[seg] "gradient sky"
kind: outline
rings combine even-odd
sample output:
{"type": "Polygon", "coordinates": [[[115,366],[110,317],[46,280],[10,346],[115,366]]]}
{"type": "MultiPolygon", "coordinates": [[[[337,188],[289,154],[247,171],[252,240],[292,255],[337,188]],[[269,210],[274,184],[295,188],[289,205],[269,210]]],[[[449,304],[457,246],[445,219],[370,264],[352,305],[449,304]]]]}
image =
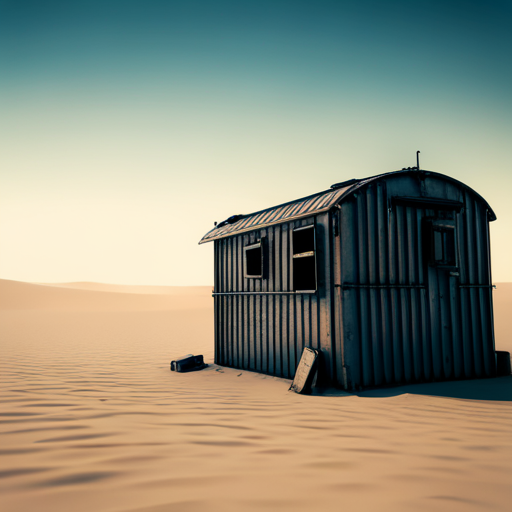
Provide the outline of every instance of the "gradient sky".
{"type": "Polygon", "coordinates": [[[499,219],[491,224],[493,281],[512,281],[512,1],[395,0],[317,1],[46,1],[0,0],[0,278],[37,282],[94,281],[124,284],[197,285],[213,283],[213,244],[196,245],[213,224],[237,213],[247,213],[329,188],[332,183],[415,165],[415,151],[421,149],[421,167],[449,175],[473,187],[492,205],[499,219]]]}

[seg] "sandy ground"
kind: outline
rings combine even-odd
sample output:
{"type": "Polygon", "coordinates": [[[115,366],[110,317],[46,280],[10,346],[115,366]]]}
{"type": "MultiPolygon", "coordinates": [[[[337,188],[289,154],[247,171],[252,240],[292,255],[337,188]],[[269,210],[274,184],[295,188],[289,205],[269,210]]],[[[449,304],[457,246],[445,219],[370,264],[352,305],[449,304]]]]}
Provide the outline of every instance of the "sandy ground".
{"type": "MultiPolygon", "coordinates": [[[[2,511],[77,512],[252,511],[256,510],[455,511],[489,510],[510,511],[512,500],[512,377],[403,387],[351,395],[332,391],[323,396],[300,396],[287,391],[291,381],[212,365],[199,373],[179,374],[169,371],[169,361],[182,353],[203,353],[208,363],[213,361],[213,344],[211,287],[180,288],[128,287],[83,283],[48,286],[0,280],[1,392],[0,427],[0,504],[2,511]]],[[[495,292],[497,349],[512,350],[512,284],[501,284],[495,292]]]]}

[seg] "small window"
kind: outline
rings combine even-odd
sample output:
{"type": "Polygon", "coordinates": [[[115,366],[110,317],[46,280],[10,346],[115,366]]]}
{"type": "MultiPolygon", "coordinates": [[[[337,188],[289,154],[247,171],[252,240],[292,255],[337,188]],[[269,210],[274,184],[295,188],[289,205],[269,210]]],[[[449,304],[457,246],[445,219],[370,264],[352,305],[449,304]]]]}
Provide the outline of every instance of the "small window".
{"type": "Polygon", "coordinates": [[[456,255],[455,223],[449,221],[436,219],[428,222],[428,235],[427,240],[430,247],[429,261],[432,266],[439,266],[453,267],[457,266],[456,255]]]}
{"type": "Polygon", "coordinates": [[[293,231],[293,287],[294,291],[314,291],[317,289],[316,274],[315,229],[312,225],[305,228],[300,228],[293,231]]]}
{"type": "Polygon", "coordinates": [[[248,246],[244,248],[245,256],[245,278],[262,278],[263,272],[263,263],[261,243],[260,241],[259,243],[248,246]]]}

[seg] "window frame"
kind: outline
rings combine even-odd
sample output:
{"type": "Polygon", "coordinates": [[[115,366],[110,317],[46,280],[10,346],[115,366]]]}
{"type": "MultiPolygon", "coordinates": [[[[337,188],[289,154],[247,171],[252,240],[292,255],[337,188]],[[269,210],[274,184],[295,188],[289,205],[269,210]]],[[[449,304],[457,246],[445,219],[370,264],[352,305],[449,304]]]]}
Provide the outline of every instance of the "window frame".
{"type": "Polygon", "coordinates": [[[253,279],[262,279],[264,274],[264,266],[263,245],[261,240],[251,244],[244,247],[244,278],[253,279]],[[249,274],[248,271],[247,256],[247,252],[258,248],[260,249],[260,274],[249,274]]]}
{"type": "Polygon", "coordinates": [[[317,260],[316,255],[317,251],[316,236],[316,227],[315,224],[304,226],[292,229],[292,241],[291,254],[292,266],[291,270],[292,280],[292,288],[295,293],[308,293],[313,294],[317,292],[318,288],[318,279],[317,260]],[[295,259],[313,258],[315,289],[297,289],[295,281],[295,259]],[[313,251],[308,251],[300,253],[294,253],[294,236],[295,232],[304,231],[309,229],[313,230],[313,251]]]}
{"type": "Polygon", "coordinates": [[[439,218],[428,218],[426,223],[427,231],[425,239],[428,244],[427,249],[428,263],[431,267],[450,269],[457,269],[459,260],[458,256],[457,233],[456,224],[455,220],[439,218]],[[448,232],[453,239],[453,262],[445,258],[447,251],[447,238],[443,235],[448,232]],[[442,252],[442,259],[436,258],[436,252],[440,249],[442,252]],[[440,237],[436,237],[436,233],[440,234],[440,237]]]}

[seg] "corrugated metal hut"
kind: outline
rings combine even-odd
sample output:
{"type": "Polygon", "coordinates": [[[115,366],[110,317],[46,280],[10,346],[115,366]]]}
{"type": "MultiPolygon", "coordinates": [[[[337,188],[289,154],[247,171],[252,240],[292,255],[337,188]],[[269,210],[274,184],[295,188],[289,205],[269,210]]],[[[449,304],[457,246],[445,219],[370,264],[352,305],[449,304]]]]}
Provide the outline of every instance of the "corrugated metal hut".
{"type": "Polygon", "coordinates": [[[304,346],[318,349],[322,355],[322,374],[326,381],[349,390],[390,384],[493,376],[496,372],[494,342],[489,225],[496,217],[490,206],[480,195],[463,183],[439,173],[408,169],[333,185],[329,190],[248,215],[234,216],[218,225],[204,236],[200,243],[214,241],[215,268],[214,285],[215,335],[215,361],[219,364],[293,379],[304,346]]]}

